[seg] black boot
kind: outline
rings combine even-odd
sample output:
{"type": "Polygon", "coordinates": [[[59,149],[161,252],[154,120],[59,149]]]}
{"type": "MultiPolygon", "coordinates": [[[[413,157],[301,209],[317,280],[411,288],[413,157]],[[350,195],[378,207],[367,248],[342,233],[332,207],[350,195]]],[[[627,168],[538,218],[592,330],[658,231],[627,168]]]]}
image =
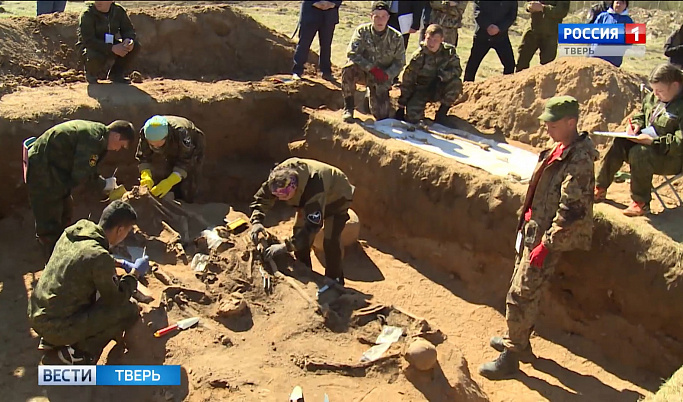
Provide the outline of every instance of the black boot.
{"type": "Polygon", "coordinates": [[[396,112],[394,118],[397,120],[405,121],[405,108],[399,106],[399,107],[396,112]]]}
{"type": "Polygon", "coordinates": [[[354,110],[355,105],[354,104],[354,98],[355,97],[352,96],[344,98],[344,107],[342,115],[342,120],[345,122],[349,123],[353,122],[354,110]]]}
{"type": "Polygon", "coordinates": [[[437,112],[436,113],[435,120],[437,123],[444,124],[447,120],[447,116],[450,106],[450,105],[445,104],[441,104],[441,105],[437,112]]]}
{"type": "Polygon", "coordinates": [[[496,360],[482,364],[479,368],[479,374],[491,380],[499,380],[513,378],[519,371],[519,359],[517,353],[511,351],[505,348],[496,360]]]}
{"type": "MultiPolygon", "coordinates": [[[[534,361],[536,357],[533,353],[532,348],[530,343],[528,343],[527,347],[522,351],[518,353],[519,359],[521,361],[527,363],[534,361]]],[[[501,337],[495,336],[490,339],[490,346],[499,352],[503,352],[505,348],[503,342],[503,338],[501,337]]]]}
{"type": "Polygon", "coordinates": [[[295,251],[294,254],[297,260],[298,261],[305,265],[307,268],[312,269],[312,265],[310,249],[306,249],[308,250],[295,251]]]}

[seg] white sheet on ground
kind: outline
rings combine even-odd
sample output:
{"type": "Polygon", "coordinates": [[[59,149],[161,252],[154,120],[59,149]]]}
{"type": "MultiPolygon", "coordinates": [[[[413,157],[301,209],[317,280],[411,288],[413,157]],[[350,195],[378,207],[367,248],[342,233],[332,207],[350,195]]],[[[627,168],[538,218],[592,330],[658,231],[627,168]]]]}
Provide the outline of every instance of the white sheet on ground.
{"type": "Polygon", "coordinates": [[[478,146],[459,139],[448,140],[436,135],[417,129],[412,132],[408,131],[406,123],[393,119],[385,119],[375,123],[374,128],[381,132],[386,134],[397,140],[405,142],[430,152],[455,160],[464,164],[482,169],[492,174],[518,180],[524,183],[529,181],[539,157],[533,153],[505,143],[501,143],[474,135],[461,130],[455,130],[439,124],[431,125],[432,130],[442,133],[455,135],[490,146],[488,151],[482,149],[478,146]]]}

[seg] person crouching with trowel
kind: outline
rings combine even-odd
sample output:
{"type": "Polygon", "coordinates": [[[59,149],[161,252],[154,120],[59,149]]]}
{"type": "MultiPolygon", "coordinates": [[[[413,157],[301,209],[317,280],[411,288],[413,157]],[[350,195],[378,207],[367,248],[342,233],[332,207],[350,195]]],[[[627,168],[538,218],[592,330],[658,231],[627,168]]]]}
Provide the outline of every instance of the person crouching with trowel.
{"type": "Polygon", "coordinates": [[[31,295],[28,306],[28,316],[31,327],[41,336],[39,349],[45,353],[40,363],[45,365],[76,364],[95,364],[103,350],[112,339],[117,339],[140,319],[138,305],[130,299],[137,287],[137,278],[145,274],[149,267],[148,257],[141,257],[133,263],[114,259],[109,250],[124,240],[137,220],[137,214],[129,203],[118,200],[105,207],[98,224],[84,219],[65,229],[58,241],[50,258],[31,295]],[[128,273],[121,277],[117,276],[115,267],[123,268],[128,273]]]}
{"type": "Polygon", "coordinates": [[[194,201],[199,185],[204,156],[205,142],[204,133],[189,120],[179,116],[161,116],[157,115],[147,120],[140,132],[140,137],[135,159],[139,160],[140,185],[148,188],[155,197],[163,198],[172,190],[176,198],[190,203],[194,201]]]}
{"type": "Polygon", "coordinates": [[[264,257],[268,259],[287,252],[293,252],[297,259],[310,268],[312,267],[310,252],[316,234],[324,227],[324,236],[323,247],[326,265],[325,276],[343,286],[344,280],[342,265],[341,234],[349,218],[348,210],[350,206],[355,188],[350,184],[346,175],[338,168],[315,160],[295,158],[290,158],[275,167],[255,195],[254,200],[250,206],[252,212],[250,221],[252,225],[250,234],[253,242],[257,245],[259,233],[265,233],[263,222],[266,214],[278,199],[297,209],[293,235],[282,243],[271,245],[266,249],[264,257]]]}

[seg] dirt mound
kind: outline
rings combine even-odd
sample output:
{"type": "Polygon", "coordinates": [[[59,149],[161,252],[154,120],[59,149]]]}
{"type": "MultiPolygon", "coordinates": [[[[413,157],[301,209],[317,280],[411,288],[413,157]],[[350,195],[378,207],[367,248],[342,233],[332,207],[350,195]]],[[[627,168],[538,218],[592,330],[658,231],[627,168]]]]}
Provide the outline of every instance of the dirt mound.
{"type": "Polygon", "coordinates": [[[562,58],[543,66],[535,67],[513,75],[492,78],[481,83],[466,83],[463,94],[451,112],[475,125],[480,130],[502,132],[506,137],[536,146],[542,145],[548,140],[548,136],[542,136],[542,127],[538,120],[547,99],[554,96],[569,95],[576,97],[579,101],[581,114],[578,129],[587,131],[604,130],[615,130],[638,106],[640,102],[639,84],[644,81],[636,75],[625,72],[602,60],[562,58]]]}
{"type": "MultiPolygon", "coordinates": [[[[222,79],[246,80],[259,79],[265,76],[290,71],[294,48],[293,43],[287,38],[263,26],[244,14],[227,6],[169,6],[127,10],[135,27],[142,50],[133,67],[145,77],[180,78],[207,81],[222,79]]],[[[71,82],[84,80],[82,65],[76,50],[78,15],[71,13],[59,13],[35,18],[21,17],[0,20],[0,37],[5,38],[0,43],[0,94],[7,93],[20,85],[31,86],[50,84],[62,85],[71,82]]]]}

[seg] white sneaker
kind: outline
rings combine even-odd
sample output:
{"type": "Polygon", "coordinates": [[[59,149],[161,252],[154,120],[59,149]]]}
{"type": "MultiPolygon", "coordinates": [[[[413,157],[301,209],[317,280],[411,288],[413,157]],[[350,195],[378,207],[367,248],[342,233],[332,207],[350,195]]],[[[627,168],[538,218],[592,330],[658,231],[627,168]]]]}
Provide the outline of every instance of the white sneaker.
{"type": "Polygon", "coordinates": [[[301,76],[297,75],[299,74],[294,73],[293,75],[292,73],[292,80],[297,81],[301,80],[301,76]]]}

